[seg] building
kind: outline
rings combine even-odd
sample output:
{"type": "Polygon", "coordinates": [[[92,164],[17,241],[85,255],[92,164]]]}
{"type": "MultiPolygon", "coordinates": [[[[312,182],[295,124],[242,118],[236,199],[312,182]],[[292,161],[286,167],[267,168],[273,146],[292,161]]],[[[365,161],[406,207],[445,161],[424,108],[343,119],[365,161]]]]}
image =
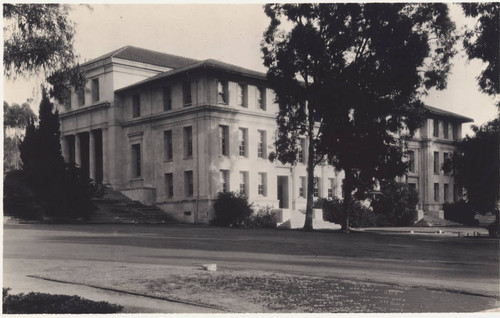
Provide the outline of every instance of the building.
{"type": "MultiPolygon", "coordinates": [[[[86,88],[77,92],[73,89],[66,105],[58,105],[61,121],[61,141],[64,158],[78,164],[94,179],[119,190],[130,198],[158,207],[182,221],[204,223],[210,221],[213,202],[219,191],[234,191],[246,194],[251,202],[258,206],[271,206],[288,211],[304,210],[306,201],[306,167],[302,161],[307,155],[306,139],[302,144],[302,154],[297,165],[293,166],[268,161],[268,155],[273,149],[276,126],[275,117],[278,107],[274,102],[274,93],[269,87],[264,74],[211,59],[202,61],[127,46],[83,64],[88,80],[86,88]]],[[[413,168],[408,175],[408,182],[425,194],[421,200],[421,209],[437,209],[448,196],[432,196],[433,184],[439,184],[437,191],[441,194],[447,183],[447,192],[453,182],[450,176],[427,174],[434,162],[429,155],[436,152],[441,156],[451,151],[451,140],[460,137],[460,124],[470,119],[429,107],[429,119],[411,143],[413,168]],[[437,138],[432,135],[433,120],[450,132],[448,140],[442,135],[437,138]]],[[[315,169],[315,197],[340,197],[343,173],[335,171],[331,166],[323,165],[315,169]]]]}

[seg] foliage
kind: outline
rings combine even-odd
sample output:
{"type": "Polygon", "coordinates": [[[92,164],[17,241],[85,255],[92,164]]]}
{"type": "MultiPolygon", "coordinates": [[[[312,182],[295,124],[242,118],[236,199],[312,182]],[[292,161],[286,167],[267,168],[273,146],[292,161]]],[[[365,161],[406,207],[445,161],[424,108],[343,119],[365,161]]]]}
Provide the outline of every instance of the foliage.
{"type": "Polygon", "coordinates": [[[4,214],[7,215],[23,219],[32,220],[42,220],[43,218],[44,212],[40,205],[37,203],[36,198],[32,190],[27,185],[22,171],[16,170],[6,173],[4,180],[4,214]]]}
{"type": "Polygon", "coordinates": [[[3,288],[3,314],[61,314],[108,313],[115,313],[120,312],[123,308],[122,306],[108,303],[103,301],[97,302],[82,298],[78,296],[60,295],[55,295],[43,293],[33,292],[26,294],[9,295],[10,288],[3,288]]]}
{"type": "MultiPolygon", "coordinates": [[[[305,134],[309,138],[308,179],[311,179],[316,158],[321,159],[324,154],[328,155],[329,162],[346,173],[343,186],[345,211],[353,198],[362,199],[372,188],[376,180],[389,180],[405,172],[407,164],[402,161],[405,143],[422,122],[424,111],[420,95],[432,87],[444,89],[452,58],[455,53],[453,46],[456,40],[454,33],[455,27],[449,18],[447,5],[437,3],[415,4],[411,3],[373,4],[352,3],[346,4],[266,4],[265,11],[271,20],[262,44],[265,65],[269,68],[268,77],[277,97],[280,109],[277,121],[279,129],[276,147],[280,161],[293,163],[296,155],[298,137],[305,134]]],[[[312,198],[308,198],[307,213],[312,212],[312,198]]],[[[308,194],[312,193],[312,180],[308,180],[308,194]]],[[[348,229],[348,213],[343,226],[348,229]]]]}
{"type": "Polygon", "coordinates": [[[358,201],[354,201],[351,205],[349,213],[350,217],[350,223],[352,227],[376,227],[386,225],[386,221],[383,215],[375,212],[369,208],[363,205],[358,201]]]}
{"type": "Polygon", "coordinates": [[[87,175],[83,173],[72,164],[66,164],[61,153],[59,119],[57,110],[53,113],[53,105],[48,98],[46,90],[43,89],[39,112],[39,127],[35,126],[32,120],[26,128],[26,135],[20,146],[21,158],[23,162],[22,179],[34,194],[36,201],[44,208],[45,215],[58,218],[88,218],[94,207],[90,200],[93,190],[87,175]]]}
{"type": "Polygon", "coordinates": [[[29,103],[24,103],[20,106],[16,104],[9,105],[8,103],[4,101],[4,110],[3,108],[4,120],[3,118],[4,127],[16,128],[21,129],[25,129],[28,124],[32,121],[36,121],[37,119],[36,115],[35,115],[30,106],[29,103]]]}
{"type": "Polygon", "coordinates": [[[219,192],[217,198],[214,203],[214,212],[215,216],[211,223],[217,226],[238,226],[242,224],[245,219],[249,218],[252,213],[252,205],[248,203],[247,196],[233,192],[219,192]]]}
{"type": "Polygon", "coordinates": [[[500,67],[498,57],[500,50],[499,28],[500,14],[500,4],[497,2],[491,2],[489,3],[462,3],[462,8],[466,16],[478,18],[477,22],[473,28],[469,28],[465,33],[463,44],[469,59],[480,59],[487,64],[486,68],[482,72],[477,78],[481,90],[490,95],[495,95],[500,93],[500,67]]]}
{"type": "Polygon", "coordinates": [[[466,225],[477,225],[474,217],[475,213],[471,206],[466,202],[464,200],[460,200],[460,201],[452,203],[443,203],[444,218],[448,220],[460,223],[466,225]]]}
{"type": "Polygon", "coordinates": [[[338,198],[334,198],[330,200],[324,199],[318,199],[316,208],[322,208],[323,214],[323,219],[326,221],[341,224],[345,216],[343,211],[342,200],[338,198]]]}
{"type": "Polygon", "coordinates": [[[272,211],[273,208],[271,206],[267,206],[259,209],[257,212],[253,213],[243,221],[245,227],[250,228],[277,228],[277,220],[275,215],[272,211]]]}
{"type": "Polygon", "coordinates": [[[374,213],[382,216],[380,220],[380,226],[409,226],[413,224],[416,213],[416,206],[419,200],[417,191],[413,189],[409,188],[407,184],[401,183],[392,180],[381,182],[381,195],[371,203],[374,213]]]}
{"type": "Polygon", "coordinates": [[[71,6],[63,4],[20,4],[4,3],[3,8],[4,34],[4,55],[3,59],[4,69],[4,75],[8,78],[12,78],[18,75],[29,76],[42,74],[50,78],[49,82],[55,87],[50,90],[51,96],[63,100],[66,93],[62,88],[69,84],[82,87],[85,78],[80,71],[76,61],[78,57],[74,52],[73,46],[75,30],[75,24],[67,17],[71,6]]]}
{"type": "Polygon", "coordinates": [[[460,186],[466,189],[467,197],[467,201],[473,209],[482,214],[496,210],[499,197],[500,188],[500,180],[499,176],[500,168],[499,148],[500,142],[500,120],[496,119],[478,127],[472,125],[474,136],[467,136],[455,144],[455,150],[451,157],[450,161],[445,162],[443,167],[445,171],[453,171],[455,182],[460,186]]]}

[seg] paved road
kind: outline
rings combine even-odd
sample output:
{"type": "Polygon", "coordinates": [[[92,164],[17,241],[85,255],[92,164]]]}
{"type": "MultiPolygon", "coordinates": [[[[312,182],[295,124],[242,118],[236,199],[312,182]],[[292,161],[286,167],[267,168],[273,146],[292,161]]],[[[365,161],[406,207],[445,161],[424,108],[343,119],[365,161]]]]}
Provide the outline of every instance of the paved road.
{"type": "MultiPolygon", "coordinates": [[[[47,284],[25,276],[41,274],[74,265],[76,274],[79,267],[89,263],[101,266],[105,264],[132,264],[136,266],[158,266],[163,265],[190,266],[207,263],[216,263],[219,268],[238,270],[250,269],[378,282],[409,286],[423,286],[434,289],[499,297],[499,242],[491,239],[426,236],[392,235],[373,233],[337,233],[278,230],[260,230],[228,229],[199,226],[156,225],[59,225],[25,224],[5,224],[4,229],[4,286],[13,287],[13,292],[19,291],[24,292],[38,288],[47,288],[47,284]]],[[[193,312],[193,308],[169,307],[171,312],[193,312]]],[[[145,306],[156,312],[163,306],[155,303],[145,306]]],[[[126,300],[122,300],[126,305],[139,307],[126,300]]],[[[204,309],[200,312],[211,312],[204,309]]]]}

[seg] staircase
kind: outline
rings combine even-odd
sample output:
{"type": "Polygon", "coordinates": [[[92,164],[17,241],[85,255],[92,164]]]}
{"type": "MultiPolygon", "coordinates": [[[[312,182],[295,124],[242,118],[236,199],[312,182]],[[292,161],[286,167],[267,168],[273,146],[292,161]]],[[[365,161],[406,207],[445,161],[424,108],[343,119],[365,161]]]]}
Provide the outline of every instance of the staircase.
{"type": "Polygon", "coordinates": [[[462,224],[448,220],[436,217],[431,215],[425,214],[424,213],[424,217],[414,224],[413,226],[422,227],[437,227],[456,226],[462,226],[462,224]]]}
{"type": "MultiPolygon", "coordinates": [[[[278,216],[278,228],[295,229],[299,228],[303,228],[305,221],[305,211],[299,211],[287,209],[279,209],[278,216]]],[[[318,211],[313,211],[313,229],[319,230],[320,229],[324,229],[337,230],[341,228],[341,226],[337,224],[329,222],[323,220],[322,213],[321,209],[314,209],[318,211]]]]}
{"type": "Polygon", "coordinates": [[[146,206],[139,202],[130,199],[121,193],[107,187],[103,187],[95,198],[91,199],[98,209],[93,214],[88,223],[98,224],[99,223],[116,223],[139,224],[153,224],[180,223],[172,217],[168,215],[162,210],[154,206],[146,206]]]}

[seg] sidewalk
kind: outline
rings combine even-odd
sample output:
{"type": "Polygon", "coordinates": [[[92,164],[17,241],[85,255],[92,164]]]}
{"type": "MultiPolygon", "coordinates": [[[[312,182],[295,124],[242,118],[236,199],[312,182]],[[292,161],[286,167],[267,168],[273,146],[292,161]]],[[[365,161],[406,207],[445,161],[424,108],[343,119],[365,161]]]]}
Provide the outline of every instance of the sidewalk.
{"type": "Polygon", "coordinates": [[[488,237],[489,235],[488,230],[484,228],[480,227],[457,226],[449,227],[419,227],[412,226],[408,227],[380,227],[358,228],[353,229],[353,231],[374,232],[382,233],[387,234],[396,234],[419,235],[446,236],[459,237],[488,237]]]}

